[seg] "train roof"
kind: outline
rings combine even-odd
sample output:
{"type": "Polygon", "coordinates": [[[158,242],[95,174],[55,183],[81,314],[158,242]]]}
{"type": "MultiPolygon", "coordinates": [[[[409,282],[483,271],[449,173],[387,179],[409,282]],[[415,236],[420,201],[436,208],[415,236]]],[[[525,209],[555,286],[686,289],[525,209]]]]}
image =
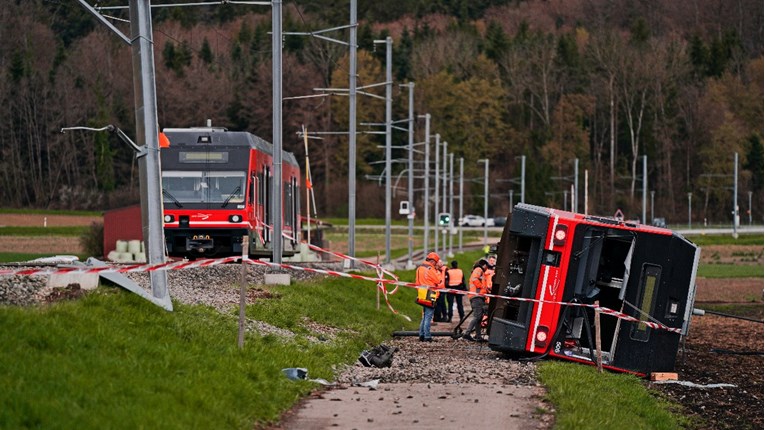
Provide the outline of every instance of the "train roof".
{"type": "Polygon", "coordinates": [[[637,221],[626,221],[612,217],[588,215],[582,214],[551,208],[544,207],[523,203],[518,203],[515,208],[532,212],[539,213],[549,216],[558,216],[559,218],[568,219],[579,223],[596,224],[613,228],[628,230],[636,230],[655,234],[666,235],[673,235],[672,231],[668,229],[642,224],[637,221]]]}
{"type": "MultiPolygon", "coordinates": [[[[169,139],[171,146],[176,145],[194,145],[201,143],[217,145],[236,146],[248,146],[273,156],[273,145],[269,142],[249,132],[243,131],[231,131],[222,127],[193,127],[189,128],[166,128],[162,131],[169,139]],[[204,137],[209,140],[203,142],[204,137]]],[[[293,165],[298,166],[297,160],[293,153],[282,150],[283,161],[293,165]]]]}

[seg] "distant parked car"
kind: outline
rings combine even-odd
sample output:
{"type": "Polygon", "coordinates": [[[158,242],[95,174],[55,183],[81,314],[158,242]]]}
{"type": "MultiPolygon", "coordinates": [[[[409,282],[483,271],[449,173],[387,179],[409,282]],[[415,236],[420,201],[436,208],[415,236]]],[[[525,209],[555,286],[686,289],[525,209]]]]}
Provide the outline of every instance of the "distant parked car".
{"type": "MultiPolygon", "coordinates": [[[[462,226],[473,227],[482,227],[486,223],[485,219],[481,216],[475,215],[467,215],[458,220],[458,224],[462,226]]],[[[493,225],[493,221],[491,218],[490,221],[489,226],[493,225]]]]}
{"type": "Polygon", "coordinates": [[[494,225],[498,227],[504,227],[507,221],[507,217],[505,216],[498,216],[500,217],[496,217],[492,220],[494,221],[494,225]]]}
{"type": "Polygon", "coordinates": [[[652,222],[652,225],[656,227],[665,228],[667,228],[667,226],[665,218],[661,217],[659,218],[654,218],[652,222]]]}

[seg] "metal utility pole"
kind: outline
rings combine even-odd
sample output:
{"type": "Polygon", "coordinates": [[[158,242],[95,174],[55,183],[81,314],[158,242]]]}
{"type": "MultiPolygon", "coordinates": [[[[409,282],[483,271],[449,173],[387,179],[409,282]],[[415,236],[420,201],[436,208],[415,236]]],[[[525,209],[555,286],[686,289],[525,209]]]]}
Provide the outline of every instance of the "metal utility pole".
{"type": "Polygon", "coordinates": [[[688,227],[690,230],[692,223],[691,224],[692,205],[692,194],[690,191],[688,194],[687,192],[688,200],[688,227]]]}
{"type": "Polygon", "coordinates": [[[513,207],[514,194],[514,190],[510,188],[509,193],[509,208],[508,213],[512,213],[513,207]]]}
{"type": "Polygon", "coordinates": [[[391,180],[392,134],[392,38],[387,36],[385,40],[386,48],[386,82],[385,86],[386,90],[385,103],[385,260],[386,264],[391,262],[391,208],[392,203],[391,188],[392,184],[391,180]]]}
{"type": "MultiPolygon", "coordinates": [[[[163,226],[161,171],[158,140],[159,136],[153,51],[154,47],[151,18],[150,0],[130,0],[130,23],[132,39],[134,97],[135,101],[136,136],[138,145],[145,146],[146,156],[139,158],[141,208],[143,237],[146,241],[147,260],[149,264],[160,264],[165,262],[165,246],[163,226]]],[[[167,273],[163,271],[151,271],[150,276],[153,297],[158,299],[160,306],[171,311],[173,308],[167,286],[167,273]]]]}
{"type": "MultiPolygon", "coordinates": [[[[463,202],[464,180],[464,158],[460,156],[459,163],[460,176],[459,189],[459,216],[458,221],[464,217],[463,208],[463,202]]],[[[459,235],[459,252],[462,253],[463,242],[463,238],[462,234],[463,230],[462,224],[458,225],[459,235]]]]}
{"type": "Polygon", "coordinates": [[[584,214],[588,216],[588,171],[589,170],[585,169],[584,174],[584,214]]]}
{"type": "MultiPolygon", "coordinates": [[[[350,257],[355,257],[355,236],[356,214],[356,104],[357,56],[357,0],[350,0],[349,55],[349,169],[348,177],[349,189],[349,220],[348,253],[350,257]]],[[[348,260],[351,268],[355,266],[353,260],[348,260]]]]}
{"type": "Polygon", "coordinates": [[[430,195],[429,191],[430,157],[429,143],[430,141],[430,120],[431,116],[429,113],[424,115],[426,121],[425,130],[425,155],[424,178],[424,200],[423,204],[424,208],[424,217],[423,215],[424,225],[423,252],[427,254],[429,247],[429,215],[430,195]]]}
{"type": "Polygon", "coordinates": [[[568,197],[569,191],[565,189],[563,191],[563,209],[564,211],[568,211],[568,197]]]}
{"type": "Polygon", "coordinates": [[[752,197],[753,193],[752,191],[748,191],[748,223],[751,227],[752,223],[752,197]]]}
{"type": "Polygon", "coordinates": [[[408,258],[406,268],[410,269],[414,268],[413,263],[413,238],[414,216],[414,199],[413,190],[414,186],[413,163],[414,139],[414,88],[415,84],[409,81],[409,113],[408,120],[409,124],[408,135],[408,197],[410,212],[408,216],[408,258]]]}
{"type": "Polygon", "coordinates": [[[450,223],[448,227],[449,231],[449,249],[447,254],[450,258],[454,256],[453,251],[453,239],[452,226],[454,222],[454,179],[453,181],[454,173],[454,153],[450,153],[449,156],[449,203],[450,223]]]}
{"type": "Polygon", "coordinates": [[[648,181],[647,172],[647,155],[642,156],[643,166],[642,191],[643,195],[642,204],[642,224],[645,225],[646,223],[646,217],[647,195],[647,179],[648,181]]]}
{"type": "Polygon", "coordinates": [[[435,161],[434,186],[435,190],[434,201],[434,251],[438,253],[439,249],[439,183],[440,185],[439,176],[439,156],[440,134],[436,132],[435,139],[435,161]]]}
{"type": "Polygon", "coordinates": [[[654,218],[655,220],[654,207],[654,201],[655,191],[652,190],[650,193],[651,197],[651,222],[653,225],[654,218]]]}
{"type": "Polygon", "coordinates": [[[737,151],[734,155],[734,159],[733,196],[733,237],[736,238],[738,237],[737,229],[739,220],[739,214],[737,198],[738,188],[738,154],[737,151]]]}
{"type": "MultiPolygon", "coordinates": [[[[447,186],[447,180],[448,176],[447,171],[447,152],[448,142],[444,141],[443,144],[443,172],[442,195],[443,211],[448,211],[447,200],[447,195],[448,191],[447,186]]],[[[445,234],[443,231],[443,238],[442,249],[445,255],[447,251],[448,226],[445,234]]]]}
{"type": "Polygon", "coordinates": [[[520,201],[521,203],[525,203],[525,166],[526,156],[524,155],[520,157],[521,159],[521,192],[520,201]]]}
{"type": "Polygon", "coordinates": [[[282,250],[283,246],[282,229],[282,165],[283,154],[282,149],[282,27],[282,4],[280,0],[272,0],[272,47],[273,111],[272,115],[273,121],[273,165],[275,178],[272,183],[273,200],[272,211],[273,228],[272,245],[272,261],[278,264],[282,263],[282,250]]]}
{"type": "Polygon", "coordinates": [[[489,177],[489,159],[481,159],[477,161],[480,163],[485,163],[484,170],[484,240],[483,242],[485,247],[488,243],[488,228],[487,224],[488,216],[488,198],[489,190],[488,192],[489,185],[488,181],[489,177]]]}
{"type": "Polygon", "coordinates": [[[574,186],[572,197],[573,199],[572,212],[578,213],[579,192],[578,183],[579,159],[575,157],[574,162],[574,169],[573,188],[574,186]]]}

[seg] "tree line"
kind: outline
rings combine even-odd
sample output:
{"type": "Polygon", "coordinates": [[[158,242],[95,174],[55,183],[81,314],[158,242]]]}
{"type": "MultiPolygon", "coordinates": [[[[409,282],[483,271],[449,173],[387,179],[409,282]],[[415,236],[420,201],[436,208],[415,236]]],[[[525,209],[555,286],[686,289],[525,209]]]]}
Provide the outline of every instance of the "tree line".
{"type": "MultiPolygon", "coordinates": [[[[738,199],[744,223],[751,191],[755,221],[763,221],[763,4],[753,0],[698,0],[681,4],[670,0],[645,4],[626,0],[518,1],[419,1],[359,3],[358,86],[385,81],[385,47],[373,41],[393,37],[394,121],[408,118],[408,90],[398,85],[415,82],[415,117],[430,112],[432,133],[439,133],[456,159],[463,158],[466,175],[466,212],[483,212],[482,158],[490,159],[491,214],[507,213],[510,191],[519,200],[520,155],[526,156],[526,202],[569,209],[575,159],[579,159],[579,209],[583,211],[584,175],[587,171],[589,212],[608,215],[620,207],[630,218],[640,215],[643,155],[647,158],[647,186],[655,197],[656,215],[678,223],[687,219],[689,192],[695,221],[727,222],[731,220],[734,152],[739,154],[738,199]]],[[[106,209],[138,201],[138,170],[131,150],[108,133],[59,133],[62,126],[115,124],[131,136],[134,120],[130,49],[75,4],[27,1],[12,4],[0,12],[0,107],[3,120],[0,124],[0,205],[8,207],[106,209]]],[[[228,5],[219,7],[154,9],[154,36],[159,127],[201,126],[209,118],[213,125],[248,131],[271,140],[271,22],[268,9],[228,5]]],[[[284,147],[303,159],[302,141],[296,134],[303,124],[311,131],[346,131],[348,126],[348,97],[291,98],[315,93],[313,88],[339,88],[348,86],[348,52],[345,46],[310,37],[284,36],[284,147]]],[[[348,138],[335,135],[310,144],[311,165],[320,216],[347,215],[348,138]]],[[[375,178],[381,173],[384,139],[378,126],[358,125],[358,217],[380,217],[384,212],[384,191],[375,178]]],[[[347,2],[316,0],[284,4],[284,31],[306,32],[348,24],[347,2]]],[[[377,98],[358,96],[358,124],[384,122],[384,102],[377,98]]],[[[423,142],[424,120],[415,120],[416,142],[423,142]]],[[[393,146],[406,144],[407,133],[395,131],[393,146]]],[[[422,176],[422,145],[416,153],[416,176],[422,176]]],[[[396,190],[396,201],[406,197],[404,179],[396,190]]],[[[338,30],[333,37],[347,41],[347,30],[338,30]]],[[[406,164],[395,163],[394,176],[402,172],[406,164]]],[[[406,158],[406,152],[397,148],[393,158],[406,158]]],[[[422,193],[418,192],[416,206],[422,207],[422,193]]],[[[367,90],[383,95],[383,87],[367,90]]],[[[115,24],[128,34],[126,24],[115,24]]]]}

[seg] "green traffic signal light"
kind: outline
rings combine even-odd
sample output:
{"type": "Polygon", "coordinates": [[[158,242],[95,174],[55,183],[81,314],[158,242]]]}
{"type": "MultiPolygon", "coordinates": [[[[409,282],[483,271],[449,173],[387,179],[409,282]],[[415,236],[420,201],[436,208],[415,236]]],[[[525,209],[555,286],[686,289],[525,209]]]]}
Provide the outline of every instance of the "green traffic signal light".
{"type": "Polygon", "coordinates": [[[443,213],[439,215],[439,225],[443,226],[447,226],[450,225],[450,214],[446,213],[443,213]]]}

